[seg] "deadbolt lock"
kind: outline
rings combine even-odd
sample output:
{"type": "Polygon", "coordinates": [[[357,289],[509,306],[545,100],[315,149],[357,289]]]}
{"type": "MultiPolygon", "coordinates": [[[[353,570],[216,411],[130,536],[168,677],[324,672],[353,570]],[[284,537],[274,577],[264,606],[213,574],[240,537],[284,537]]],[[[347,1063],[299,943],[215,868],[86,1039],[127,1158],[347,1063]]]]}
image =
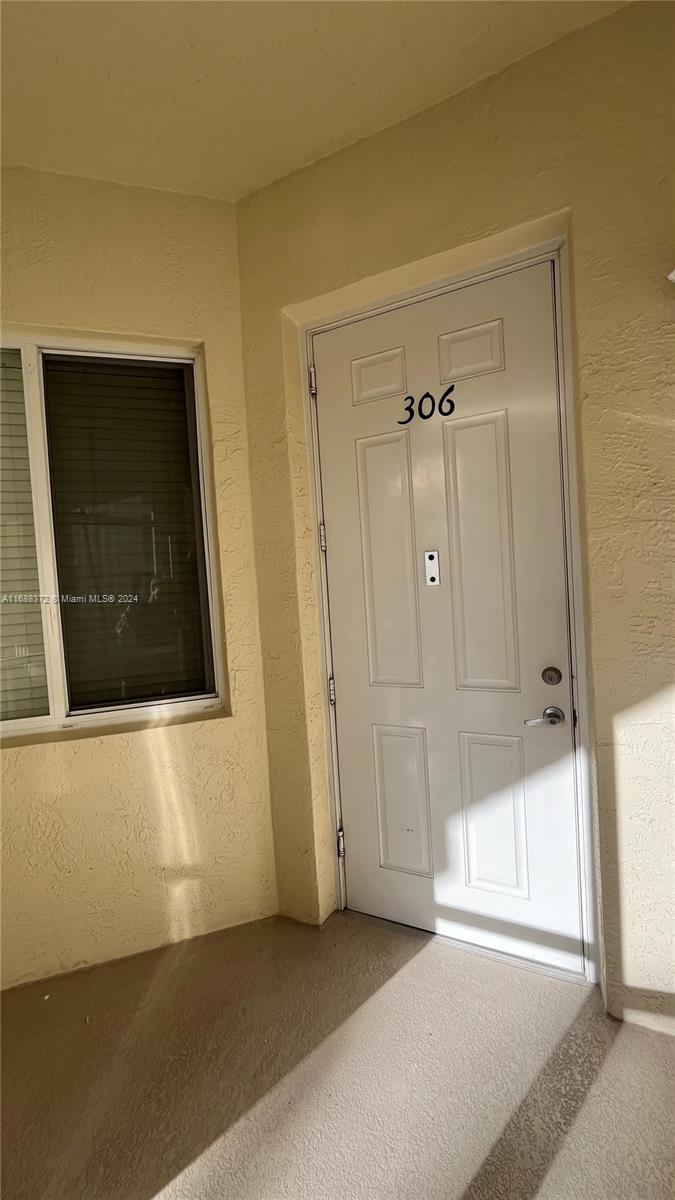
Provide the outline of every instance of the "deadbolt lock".
{"type": "Polygon", "coordinates": [[[542,680],[547,684],[551,686],[559,684],[562,679],[562,672],[556,667],[545,667],[542,672],[542,680]]]}

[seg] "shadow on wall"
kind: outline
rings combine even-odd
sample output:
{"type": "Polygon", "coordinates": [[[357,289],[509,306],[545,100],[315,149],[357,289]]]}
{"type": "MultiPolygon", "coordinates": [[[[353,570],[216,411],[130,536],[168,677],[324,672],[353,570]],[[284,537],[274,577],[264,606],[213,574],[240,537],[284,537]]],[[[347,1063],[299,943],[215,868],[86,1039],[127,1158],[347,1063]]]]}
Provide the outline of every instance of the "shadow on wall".
{"type": "Polygon", "coordinates": [[[624,959],[624,940],[621,866],[624,848],[629,848],[639,863],[641,879],[654,883],[656,904],[665,910],[666,929],[662,928],[658,915],[647,910],[640,914],[639,930],[640,946],[632,948],[632,958],[641,953],[645,977],[652,968],[662,974],[665,967],[672,976],[675,932],[669,895],[673,892],[672,861],[672,811],[670,830],[664,831],[661,865],[654,862],[644,832],[652,823],[650,810],[651,780],[638,769],[641,759],[635,741],[652,742],[647,760],[653,770],[655,751],[664,775],[661,786],[667,789],[675,778],[673,735],[673,688],[669,686],[654,692],[645,686],[630,708],[614,713],[612,720],[612,745],[598,745],[599,771],[598,796],[600,841],[601,896],[608,1007],[612,1015],[620,1019],[635,1014],[641,1023],[648,1023],[649,1014],[675,1022],[675,993],[644,986],[636,979],[628,977],[624,959]],[[617,790],[619,786],[634,791],[630,800],[631,820],[626,819],[620,834],[617,790]],[[655,920],[662,953],[665,934],[666,957],[650,963],[651,931],[655,920]],[[626,778],[626,754],[632,747],[634,768],[631,779],[626,778]],[[621,752],[622,782],[617,781],[617,752],[621,752]]]}

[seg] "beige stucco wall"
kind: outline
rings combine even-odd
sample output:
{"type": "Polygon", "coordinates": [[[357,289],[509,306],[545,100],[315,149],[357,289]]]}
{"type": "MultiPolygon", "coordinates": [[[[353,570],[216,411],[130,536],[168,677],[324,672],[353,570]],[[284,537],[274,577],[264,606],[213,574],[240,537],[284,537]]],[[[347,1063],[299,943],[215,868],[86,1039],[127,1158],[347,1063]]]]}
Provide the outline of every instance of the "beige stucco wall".
{"type": "Polygon", "coordinates": [[[671,160],[673,6],[642,2],[547,48],[435,108],[274,184],[237,205],[247,409],[244,405],[234,210],[221,202],[16,170],[5,173],[3,319],[52,328],[205,342],[233,717],[218,720],[3,750],[4,984],[140,950],[166,941],[269,914],[277,908],[266,752],[269,748],[279,899],[283,911],[312,922],[325,918],[336,903],[334,846],[327,783],[314,539],[302,414],[284,395],[280,311],[283,307],[566,207],[572,208],[580,415],[584,460],[604,913],[610,1000],[613,1010],[649,1020],[673,993],[672,866],[672,726],[666,694],[674,672],[666,590],[667,526],[664,518],[673,476],[665,393],[673,290],[664,277],[674,265],[671,160]]]}
{"type": "Polygon", "coordinates": [[[334,904],[334,875],[321,714],[317,594],[304,431],[297,413],[285,406],[280,309],[362,278],[571,206],[578,360],[578,396],[584,465],[601,838],[602,892],[611,1010],[648,1021],[666,1010],[675,987],[672,920],[673,810],[672,721],[666,694],[673,677],[666,510],[674,478],[666,393],[667,366],[672,360],[673,287],[665,276],[675,265],[672,178],[672,51],[675,13],[671,5],[640,3],[576,33],[421,115],[310,166],[242,201],[238,206],[244,348],[272,789],[281,906],[293,915],[318,919],[334,904]]]}
{"type": "Polygon", "coordinates": [[[4,985],[124,954],[269,914],[277,909],[269,792],[242,371],[234,208],[219,202],[13,169],[5,173],[2,192],[4,225],[3,320],[56,328],[204,342],[205,348],[225,622],[233,716],[221,719],[2,750],[4,985]]]}

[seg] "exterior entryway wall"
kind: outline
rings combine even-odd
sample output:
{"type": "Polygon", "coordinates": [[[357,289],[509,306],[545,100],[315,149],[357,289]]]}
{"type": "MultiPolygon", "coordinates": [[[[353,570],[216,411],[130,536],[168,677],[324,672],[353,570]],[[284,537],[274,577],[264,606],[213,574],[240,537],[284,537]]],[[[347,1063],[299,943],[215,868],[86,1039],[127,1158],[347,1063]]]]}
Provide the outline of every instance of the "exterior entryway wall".
{"type": "MultiPolygon", "coordinates": [[[[663,345],[672,295],[672,189],[666,177],[671,141],[672,93],[669,54],[675,16],[670,5],[643,4],[626,8],[530,57],[425,113],[315,164],[241,202],[238,208],[245,366],[277,865],[282,910],[301,919],[322,921],[336,904],[334,834],[328,786],[315,537],[304,418],[299,385],[285,392],[280,310],[395,267],[469,243],[570,206],[577,348],[577,400],[583,467],[599,807],[602,905],[610,1008],[615,1014],[663,1025],[673,992],[671,913],[672,770],[665,745],[669,729],[669,603],[663,572],[672,447],[668,440],[665,383],[673,352],[663,345]]],[[[288,381],[297,369],[287,357],[288,381]]]]}

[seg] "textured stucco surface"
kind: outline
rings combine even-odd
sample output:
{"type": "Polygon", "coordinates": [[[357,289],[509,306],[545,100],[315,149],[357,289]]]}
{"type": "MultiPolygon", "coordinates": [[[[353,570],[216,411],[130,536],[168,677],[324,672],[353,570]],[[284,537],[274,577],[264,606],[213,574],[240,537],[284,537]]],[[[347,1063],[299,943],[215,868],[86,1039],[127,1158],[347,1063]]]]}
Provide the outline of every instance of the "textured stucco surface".
{"type": "Polygon", "coordinates": [[[597,746],[603,909],[611,1010],[645,1020],[667,1008],[675,988],[673,944],[673,766],[668,691],[673,679],[673,633],[668,587],[672,550],[666,516],[673,491],[672,426],[665,384],[673,361],[673,287],[665,278],[673,267],[672,60],[675,11],[671,5],[641,2],[567,38],[417,117],[294,174],[238,204],[244,350],[277,862],[282,909],[294,915],[327,914],[334,888],[324,780],[317,599],[305,440],[301,415],[285,407],[279,310],[390,268],[570,206],[572,215],[578,393],[588,546],[588,578],[597,746]]]}
{"type": "Polygon", "coordinates": [[[232,716],[191,724],[4,749],[2,753],[4,984],[122,955],[275,912],[277,905],[270,810],[241,357],[239,301],[234,212],[224,203],[18,170],[5,172],[3,183],[4,248],[3,320],[67,330],[91,330],[205,343],[205,351],[232,716]]]}
{"type": "Polygon", "coordinates": [[[674,1042],[665,1036],[619,1023],[604,1013],[598,989],[556,980],[451,948],[424,935],[337,913],[322,930],[276,918],[3,993],[3,1200],[151,1200],[565,1200],[670,1200],[672,1196],[672,1130],[674,1042]]]}
{"type": "Polygon", "coordinates": [[[478,5],[428,0],[423,5],[393,2],[340,4],[330,0],[312,0],[311,19],[304,3],[199,3],[118,3],[114,0],[60,0],[58,5],[22,1],[3,8],[2,162],[42,170],[228,199],[241,196],[307,163],[422,110],[538,48],[605,15],[627,0],[547,0],[547,5],[483,0],[478,5]]]}

